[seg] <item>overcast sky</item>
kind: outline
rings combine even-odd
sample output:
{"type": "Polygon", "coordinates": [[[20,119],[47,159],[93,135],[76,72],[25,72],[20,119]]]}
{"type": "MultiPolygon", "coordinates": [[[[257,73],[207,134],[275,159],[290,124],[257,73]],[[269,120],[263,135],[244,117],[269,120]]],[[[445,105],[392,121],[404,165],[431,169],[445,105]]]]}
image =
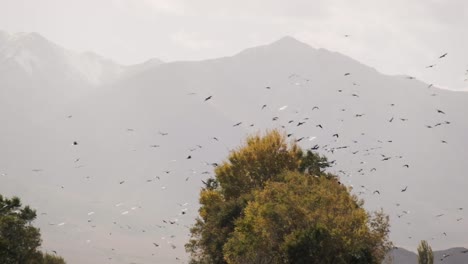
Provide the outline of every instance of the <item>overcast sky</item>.
{"type": "Polygon", "coordinates": [[[0,29],[9,32],[37,32],[56,43],[72,50],[81,51],[91,50],[122,64],[135,64],[156,56],[164,61],[185,60],[197,60],[231,55],[245,48],[268,43],[288,34],[315,47],[340,52],[354,58],[387,74],[406,74],[418,77],[424,81],[455,90],[468,89],[467,75],[468,65],[468,0],[304,0],[197,0],[0,0],[0,29]],[[439,61],[438,57],[447,52],[448,56],[439,61]],[[433,64],[438,64],[432,68],[424,68],[433,64]]]}

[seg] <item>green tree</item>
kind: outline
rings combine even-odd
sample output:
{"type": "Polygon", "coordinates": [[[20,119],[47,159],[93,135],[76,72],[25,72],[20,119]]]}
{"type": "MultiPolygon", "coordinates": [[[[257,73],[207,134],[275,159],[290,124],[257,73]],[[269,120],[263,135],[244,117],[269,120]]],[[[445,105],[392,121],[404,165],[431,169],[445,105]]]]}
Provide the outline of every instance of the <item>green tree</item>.
{"type": "MultiPolygon", "coordinates": [[[[242,227],[250,228],[248,222],[256,220],[249,217],[249,212],[254,211],[254,205],[263,206],[259,202],[262,191],[265,187],[275,183],[288,185],[290,180],[285,172],[296,172],[308,179],[322,179],[339,184],[333,175],[325,173],[325,169],[330,166],[327,159],[310,151],[304,152],[296,143],[288,143],[285,135],[273,129],[264,136],[258,135],[248,137],[245,145],[231,152],[227,160],[215,169],[215,178],[208,180],[200,195],[200,216],[191,230],[191,239],[186,245],[186,249],[191,255],[191,263],[217,264],[228,263],[272,263],[277,260],[286,258],[293,259],[299,248],[309,244],[307,239],[315,237],[336,237],[334,228],[328,231],[329,225],[321,225],[320,221],[310,223],[303,219],[306,233],[301,233],[295,229],[291,229],[291,233],[283,233],[273,232],[274,228],[263,230],[272,232],[269,240],[261,241],[256,240],[266,237],[250,235],[255,233],[242,232],[242,227]],[[238,248],[254,246],[256,242],[261,243],[265,242],[277,243],[268,247],[258,247],[256,252],[251,251],[249,256],[245,255],[243,259],[235,259],[235,253],[238,248]],[[288,243],[279,243],[279,239],[288,239],[288,243]],[[255,256],[253,262],[244,262],[255,256]],[[239,239],[247,235],[250,239],[239,239]],[[233,239],[237,236],[238,240],[233,239]]],[[[361,221],[368,229],[358,225],[359,229],[367,235],[369,240],[377,241],[379,237],[383,243],[378,243],[368,252],[377,258],[381,253],[376,249],[380,246],[382,251],[387,250],[388,219],[382,214],[370,219],[362,208],[361,221]],[[377,235],[373,230],[380,230],[381,234],[377,235]]],[[[283,218],[287,217],[294,208],[288,208],[289,204],[284,204],[275,209],[285,209],[276,214],[272,213],[272,218],[265,218],[272,227],[283,218]]],[[[360,201],[356,201],[354,207],[361,208],[360,201]]]]}
{"type": "Polygon", "coordinates": [[[433,264],[434,262],[434,258],[432,249],[427,242],[428,241],[422,240],[420,243],[420,244],[417,249],[418,253],[418,263],[421,264],[433,264]]]}
{"type": "Polygon", "coordinates": [[[47,254],[43,255],[38,249],[42,243],[39,230],[32,225],[32,221],[36,218],[36,212],[28,206],[22,207],[21,201],[17,196],[10,199],[5,198],[0,194],[0,263],[5,264],[61,264],[66,262],[53,262],[52,260],[59,260],[59,257],[51,256],[47,254]]]}
{"type": "Polygon", "coordinates": [[[311,177],[298,172],[286,172],[282,182],[268,182],[264,189],[255,192],[253,201],[249,202],[244,211],[244,216],[236,221],[235,230],[224,246],[224,256],[228,263],[273,263],[348,264],[380,264],[390,246],[386,239],[388,232],[388,218],[379,216],[371,218],[362,207],[362,203],[334,178],[318,177],[311,177]]]}

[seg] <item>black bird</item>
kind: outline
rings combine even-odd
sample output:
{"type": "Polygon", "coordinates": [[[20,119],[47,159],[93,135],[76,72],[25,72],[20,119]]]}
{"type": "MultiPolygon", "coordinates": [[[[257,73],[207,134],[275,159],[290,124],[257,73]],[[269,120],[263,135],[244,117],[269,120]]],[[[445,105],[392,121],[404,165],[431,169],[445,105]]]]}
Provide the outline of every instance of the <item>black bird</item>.
{"type": "Polygon", "coordinates": [[[403,165],[403,167],[409,168],[409,166],[410,165],[407,164],[403,165]]]}
{"type": "Polygon", "coordinates": [[[438,113],[445,114],[445,112],[441,110],[437,109],[437,111],[438,113]]]}
{"type": "Polygon", "coordinates": [[[394,117],[393,117],[388,121],[391,122],[394,120],[394,117]]]}
{"type": "Polygon", "coordinates": [[[447,141],[443,140],[441,140],[442,143],[447,144],[448,144],[447,141]]]}
{"type": "Polygon", "coordinates": [[[302,138],[296,139],[296,142],[299,142],[303,140],[304,138],[305,137],[300,137],[302,138]]]}
{"type": "Polygon", "coordinates": [[[405,118],[400,118],[401,122],[402,120],[403,122],[409,120],[405,118]]]}
{"type": "Polygon", "coordinates": [[[233,127],[234,127],[238,126],[242,124],[242,122],[240,122],[233,125],[233,127]]]}
{"type": "Polygon", "coordinates": [[[320,127],[322,130],[323,128],[321,124],[317,124],[319,125],[316,125],[316,127],[320,127]]]}
{"type": "Polygon", "coordinates": [[[349,76],[351,74],[349,73],[345,73],[344,76],[349,76]]]}
{"type": "Polygon", "coordinates": [[[333,134],[332,137],[334,137],[338,138],[340,136],[337,134],[333,134]]]}
{"type": "Polygon", "coordinates": [[[390,157],[384,157],[386,158],[382,159],[382,161],[386,161],[392,158],[390,157]]]}
{"type": "Polygon", "coordinates": [[[267,104],[263,105],[261,109],[263,110],[267,105],[265,105],[267,104]]]}
{"type": "Polygon", "coordinates": [[[204,101],[207,101],[211,99],[212,97],[213,96],[208,96],[207,99],[206,97],[204,101]]]}
{"type": "Polygon", "coordinates": [[[314,150],[318,150],[319,149],[319,145],[316,144],[315,146],[310,149],[314,150]]]}
{"type": "Polygon", "coordinates": [[[154,243],[153,242],[154,246],[158,247],[160,246],[156,243],[154,243]]]}
{"type": "Polygon", "coordinates": [[[401,190],[401,192],[405,192],[407,190],[408,186],[405,187],[405,188],[401,190]]]}
{"type": "Polygon", "coordinates": [[[425,67],[427,68],[432,68],[436,65],[434,64],[433,65],[429,65],[425,67]]]}
{"type": "Polygon", "coordinates": [[[304,122],[298,122],[297,126],[301,126],[302,125],[306,123],[304,122]]]}
{"type": "Polygon", "coordinates": [[[444,54],[439,57],[439,58],[443,58],[447,56],[448,54],[449,53],[444,53],[444,54]]]}
{"type": "Polygon", "coordinates": [[[355,117],[361,117],[365,114],[356,114],[355,117]]]}
{"type": "Polygon", "coordinates": [[[191,159],[192,158],[190,154],[186,159],[191,159]]]}
{"type": "Polygon", "coordinates": [[[271,89],[271,87],[267,86],[268,87],[264,87],[267,89],[271,89]]]}
{"type": "Polygon", "coordinates": [[[293,135],[292,133],[288,134],[287,133],[287,137],[289,137],[293,135]]]}
{"type": "Polygon", "coordinates": [[[160,130],[158,133],[163,136],[167,136],[169,134],[165,132],[160,132],[160,130]]]}
{"type": "Polygon", "coordinates": [[[373,194],[378,193],[380,196],[380,192],[377,190],[376,189],[373,193],[373,194]]]}
{"type": "Polygon", "coordinates": [[[120,181],[119,184],[121,184],[125,183],[125,181],[120,181]]]}
{"type": "Polygon", "coordinates": [[[213,138],[214,140],[219,141],[218,138],[214,137],[213,138]]]}
{"type": "Polygon", "coordinates": [[[312,111],[316,109],[318,110],[320,108],[318,106],[314,106],[312,109],[312,111]]]}
{"type": "Polygon", "coordinates": [[[353,97],[358,97],[360,96],[356,94],[352,94],[353,97]]]}
{"type": "Polygon", "coordinates": [[[73,145],[77,146],[75,145],[78,145],[78,143],[79,142],[75,141],[74,140],[73,145]]]}
{"type": "Polygon", "coordinates": [[[274,117],[273,116],[272,121],[274,121],[278,120],[279,117],[274,117]]]}

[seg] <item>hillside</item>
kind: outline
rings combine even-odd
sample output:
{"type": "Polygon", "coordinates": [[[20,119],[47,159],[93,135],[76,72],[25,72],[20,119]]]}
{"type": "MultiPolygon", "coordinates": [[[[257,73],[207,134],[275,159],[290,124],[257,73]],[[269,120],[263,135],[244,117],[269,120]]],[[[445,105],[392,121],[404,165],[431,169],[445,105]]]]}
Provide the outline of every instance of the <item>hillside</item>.
{"type": "Polygon", "coordinates": [[[112,258],[114,263],[145,262],[176,263],[187,258],[183,246],[187,239],[188,229],[197,215],[197,199],[201,182],[213,174],[213,163],[224,159],[230,149],[239,144],[246,134],[273,128],[283,128],[305,148],[313,148],[336,162],[331,171],[366,201],[366,207],[372,210],[382,208],[391,216],[392,231],[391,238],[397,246],[414,249],[422,238],[428,240],[435,249],[467,245],[466,212],[466,200],[462,195],[468,185],[466,157],[468,122],[466,118],[468,93],[441,90],[405,76],[387,76],[344,55],[326,50],[313,48],[290,37],[286,37],[269,45],[251,48],[233,56],[210,60],[144,64],[137,70],[94,86],[87,78],[67,79],[70,68],[43,57],[45,51],[38,52],[37,72],[48,72],[39,79],[31,78],[25,66],[18,63],[2,62],[0,120],[9,125],[0,131],[0,193],[7,195],[17,194],[39,211],[38,223],[48,250],[56,250],[67,259],[80,259],[80,263],[94,263],[112,258]]]}

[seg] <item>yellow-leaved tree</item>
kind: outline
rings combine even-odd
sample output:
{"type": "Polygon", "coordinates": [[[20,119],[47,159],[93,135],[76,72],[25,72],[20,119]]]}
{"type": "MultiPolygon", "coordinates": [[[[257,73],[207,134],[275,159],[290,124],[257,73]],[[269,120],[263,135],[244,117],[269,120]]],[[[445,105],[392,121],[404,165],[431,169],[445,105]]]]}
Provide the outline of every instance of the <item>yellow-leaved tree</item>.
{"type": "Polygon", "coordinates": [[[200,216],[191,230],[192,236],[185,249],[191,254],[191,263],[217,264],[226,263],[380,263],[390,246],[388,239],[388,219],[381,211],[372,216],[362,208],[362,201],[351,195],[347,189],[339,183],[335,176],[324,172],[329,165],[326,158],[310,151],[304,152],[296,143],[288,143],[285,135],[274,129],[264,135],[256,135],[248,138],[245,145],[231,152],[227,160],[215,169],[215,178],[208,180],[200,195],[200,216]]]}

